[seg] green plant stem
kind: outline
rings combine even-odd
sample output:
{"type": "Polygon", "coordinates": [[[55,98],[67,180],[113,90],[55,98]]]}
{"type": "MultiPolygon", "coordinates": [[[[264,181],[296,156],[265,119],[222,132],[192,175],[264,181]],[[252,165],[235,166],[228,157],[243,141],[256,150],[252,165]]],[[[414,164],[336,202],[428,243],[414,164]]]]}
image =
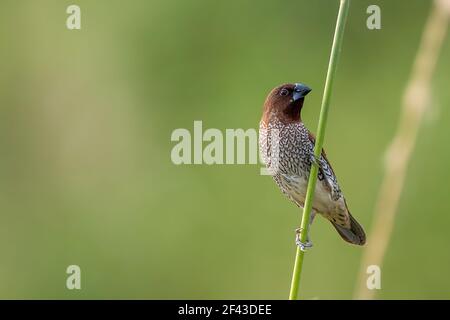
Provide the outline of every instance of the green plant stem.
{"type": "MultiPolygon", "coordinates": [[[[324,139],[327,120],[332,89],[336,71],[338,59],[341,51],[345,26],[350,4],[350,0],[340,0],[340,4],[329,63],[322,102],[314,151],[316,158],[319,159],[321,154],[324,139]]],[[[305,243],[307,240],[308,231],[313,198],[317,179],[318,167],[314,163],[311,167],[302,217],[301,226],[300,241],[305,243]]],[[[304,257],[304,251],[297,247],[296,255],[290,291],[289,300],[297,300],[304,257]]]]}

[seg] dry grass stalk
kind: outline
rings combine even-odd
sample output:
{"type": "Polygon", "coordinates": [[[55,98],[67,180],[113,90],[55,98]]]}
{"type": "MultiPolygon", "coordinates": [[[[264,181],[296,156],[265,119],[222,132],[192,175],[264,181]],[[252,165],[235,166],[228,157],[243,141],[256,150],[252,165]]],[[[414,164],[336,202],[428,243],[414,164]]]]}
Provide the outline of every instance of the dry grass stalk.
{"type": "Polygon", "coordinates": [[[366,269],[370,265],[382,266],[384,258],[391,236],[394,225],[399,200],[404,186],[405,178],[410,158],[416,144],[417,135],[426,112],[430,104],[432,78],[445,36],[447,31],[450,14],[450,0],[435,0],[430,15],[426,24],[409,83],[404,94],[402,106],[402,112],[397,131],[387,151],[385,162],[385,171],[375,211],[373,227],[368,239],[368,243],[363,255],[359,277],[355,294],[355,299],[371,299],[375,297],[376,290],[369,290],[366,285],[367,277],[366,269]]]}

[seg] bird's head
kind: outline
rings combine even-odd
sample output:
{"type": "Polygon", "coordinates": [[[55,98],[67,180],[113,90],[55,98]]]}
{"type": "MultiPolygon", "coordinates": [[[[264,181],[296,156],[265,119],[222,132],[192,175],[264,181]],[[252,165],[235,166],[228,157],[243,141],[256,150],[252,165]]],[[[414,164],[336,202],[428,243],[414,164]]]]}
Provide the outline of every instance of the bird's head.
{"type": "Polygon", "coordinates": [[[297,122],[301,121],[300,115],[306,95],[312,90],[307,86],[300,83],[296,83],[294,84],[285,84],[278,86],[271,91],[267,97],[264,106],[263,121],[267,123],[272,117],[276,117],[281,121],[285,123],[297,122]]]}

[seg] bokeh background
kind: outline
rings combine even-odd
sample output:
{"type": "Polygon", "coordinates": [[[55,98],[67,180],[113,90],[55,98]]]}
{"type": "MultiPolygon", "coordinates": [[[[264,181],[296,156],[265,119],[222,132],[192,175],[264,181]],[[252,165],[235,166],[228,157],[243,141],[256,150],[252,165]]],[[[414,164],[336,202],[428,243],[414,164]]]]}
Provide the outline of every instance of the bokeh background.
{"type": "MultiPolygon", "coordinates": [[[[299,224],[301,212],[282,196],[270,177],[259,175],[260,165],[174,165],[170,159],[172,131],[177,128],[192,129],[194,120],[202,120],[204,128],[257,128],[265,95],[273,87],[284,82],[302,81],[313,88],[303,112],[304,122],[315,131],[339,1],[161,0],[32,1],[2,0],[0,18],[0,298],[37,298],[242,299],[287,299],[295,252],[294,229],[299,224]],[[65,26],[67,6],[75,3],[82,8],[82,31],[68,31],[65,26]],[[73,263],[82,269],[82,290],[66,290],[66,268],[73,263]]],[[[328,123],[325,145],[352,212],[369,232],[382,175],[382,162],[400,114],[400,104],[431,2],[424,0],[360,1],[352,2],[328,123]],[[366,9],[371,3],[382,6],[382,30],[371,31],[366,28],[366,9]]],[[[377,298],[450,298],[450,261],[449,142],[450,131],[449,92],[450,41],[446,41],[433,82],[433,100],[413,155],[392,238],[382,270],[382,287],[377,298]]],[[[300,297],[306,299],[353,298],[362,250],[344,243],[326,220],[316,219],[312,232],[314,247],[306,256],[300,297]]]]}

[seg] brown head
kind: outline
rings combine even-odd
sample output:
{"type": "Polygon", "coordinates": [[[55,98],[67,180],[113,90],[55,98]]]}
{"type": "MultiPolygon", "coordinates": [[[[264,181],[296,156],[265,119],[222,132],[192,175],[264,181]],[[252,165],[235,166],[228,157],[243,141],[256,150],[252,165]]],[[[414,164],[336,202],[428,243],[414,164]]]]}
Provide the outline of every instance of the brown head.
{"type": "Polygon", "coordinates": [[[284,123],[301,122],[301,111],[306,95],[312,90],[305,85],[300,83],[295,84],[284,84],[277,87],[272,90],[266,99],[264,106],[262,121],[267,124],[273,116],[275,117],[284,123]]]}

